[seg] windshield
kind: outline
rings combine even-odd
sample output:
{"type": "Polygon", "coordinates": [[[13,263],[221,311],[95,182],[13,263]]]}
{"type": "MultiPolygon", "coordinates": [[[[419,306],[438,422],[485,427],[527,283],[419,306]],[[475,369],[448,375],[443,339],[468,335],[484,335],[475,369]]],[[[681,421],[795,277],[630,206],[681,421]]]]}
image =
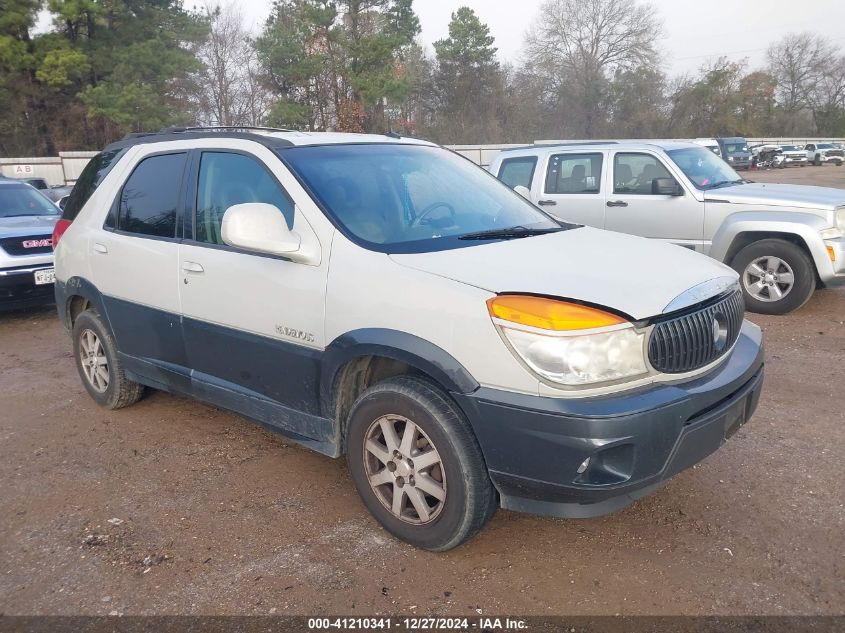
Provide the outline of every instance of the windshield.
{"type": "Polygon", "coordinates": [[[280,155],[344,232],[371,249],[386,252],[422,252],[473,245],[474,241],[460,240],[461,236],[492,232],[486,239],[506,239],[535,232],[560,230],[561,225],[484,170],[458,155],[438,147],[395,144],[357,144],[347,145],[304,146],[280,150],[280,155]]]}
{"type": "Polygon", "coordinates": [[[28,185],[18,186],[0,186],[0,218],[45,215],[59,215],[59,210],[49,199],[28,185]]]}
{"type": "Polygon", "coordinates": [[[699,190],[706,190],[731,184],[738,184],[744,181],[727,163],[717,156],[703,148],[686,148],[682,149],[670,150],[667,153],[683,172],[694,184],[699,190]]]}
{"type": "Polygon", "coordinates": [[[793,145],[782,145],[784,146],[780,146],[783,151],[802,151],[799,148],[793,145]]]}
{"type": "Polygon", "coordinates": [[[723,145],[725,153],[729,154],[745,152],[747,153],[749,151],[746,143],[724,143],[723,145]]]}
{"type": "Polygon", "coordinates": [[[817,149],[832,149],[835,147],[831,144],[817,144],[817,149]]]}

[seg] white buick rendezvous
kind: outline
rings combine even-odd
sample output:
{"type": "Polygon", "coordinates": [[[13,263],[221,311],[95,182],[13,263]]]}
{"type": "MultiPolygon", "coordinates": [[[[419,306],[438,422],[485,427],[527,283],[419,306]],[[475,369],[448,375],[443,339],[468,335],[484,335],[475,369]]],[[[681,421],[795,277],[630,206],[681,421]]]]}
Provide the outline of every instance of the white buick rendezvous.
{"type": "Polygon", "coordinates": [[[181,393],[238,413],[333,458],[344,455],[363,503],[388,531],[414,545],[439,552],[456,546],[478,532],[498,507],[562,517],[589,517],[616,511],[713,452],[753,414],[764,377],[760,329],[745,321],[736,272],[716,261],[683,248],[556,221],[470,161],[431,143],[397,137],[307,133],[259,129],[176,129],[124,138],[95,157],[83,173],[56,228],[56,298],[60,317],[72,335],[74,354],[84,386],[98,404],[115,410],[138,401],[146,387],[181,393]]]}

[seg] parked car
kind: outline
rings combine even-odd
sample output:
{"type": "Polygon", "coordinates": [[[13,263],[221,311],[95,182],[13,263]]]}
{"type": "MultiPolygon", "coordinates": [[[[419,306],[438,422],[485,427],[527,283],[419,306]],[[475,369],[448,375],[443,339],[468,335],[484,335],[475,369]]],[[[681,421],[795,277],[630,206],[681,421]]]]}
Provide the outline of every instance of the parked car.
{"type": "Polygon", "coordinates": [[[752,155],[752,167],[760,169],[769,169],[781,166],[783,158],[782,150],[779,145],[769,144],[762,144],[749,148],[752,155]]]}
{"type": "Polygon", "coordinates": [[[721,149],[718,142],[715,138],[696,138],[698,139],[693,139],[693,143],[700,145],[708,149],[718,156],[722,157],[721,149]]]}
{"type": "Polygon", "coordinates": [[[820,166],[826,163],[833,163],[837,166],[841,166],[845,157],[845,152],[840,148],[835,147],[833,143],[811,143],[806,145],[804,149],[806,154],[807,159],[817,166],[820,166]]]}
{"type": "Polygon", "coordinates": [[[751,168],[752,162],[752,156],[749,150],[747,140],[741,137],[724,137],[716,139],[721,149],[721,157],[730,164],[734,169],[741,170],[746,170],[751,168]]]}
{"type": "Polygon", "coordinates": [[[54,296],[53,282],[54,278],[51,234],[59,216],[59,211],[55,204],[30,185],[13,179],[0,179],[0,309],[14,309],[53,302],[54,296]]]}
{"type": "Polygon", "coordinates": [[[112,410],[135,403],[147,387],[182,393],[239,413],[331,457],[345,456],[353,481],[367,508],[388,531],[421,548],[447,551],[479,531],[498,507],[557,516],[591,517],[620,509],[717,449],[750,416],[758,401],[763,373],[760,329],[745,321],[736,272],[714,260],[668,245],[557,221],[457,154],[426,142],[386,136],[188,129],[130,138],[109,147],[85,167],[56,231],[58,313],[72,337],[74,357],[84,386],[97,403],[112,410]]]}
{"type": "Polygon", "coordinates": [[[776,166],[781,167],[786,167],[796,165],[802,167],[806,166],[808,162],[807,154],[801,147],[793,145],[780,145],[781,154],[780,160],[776,160],[776,166]]]}
{"type": "MultiPolygon", "coordinates": [[[[744,180],[730,166],[702,148],[689,143],[657,141],[653,143],[626,142],[583,145],[540,146],[501,152],[492,162],[490,171],[511,186],[517,186],[530,200],[561,219],[671,242],[709,255],[731,266],[741,275],[746,304],[751,311],[781,315],[803,306],[817,287],[845,285],[845,190],[797,185],[753,183],[744,180]]],[[[676,271],[667,268],[667,278],[676,271]]]]}
{"type": "Polygon", "coordinates": [[[72,186],[64,185],[55,185],[46,190],[41,191],[54,202],[59,203],[60,200],[68,196],[72,190],[72,186]]]}
{"type": "Polygon", "coordinates": [[[49,185],[45,178],[30,177],[22,178],[16,179],[20,182],[26,183],[39,190],[43,192],[49,189],[49,185]]]}

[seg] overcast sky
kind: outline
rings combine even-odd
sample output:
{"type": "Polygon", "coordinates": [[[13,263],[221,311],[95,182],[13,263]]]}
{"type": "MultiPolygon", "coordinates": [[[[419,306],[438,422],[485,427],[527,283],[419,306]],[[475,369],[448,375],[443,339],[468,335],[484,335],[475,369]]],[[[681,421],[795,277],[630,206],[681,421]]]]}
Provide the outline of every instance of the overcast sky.
{"type": "MultiPolygon", "coordinates": [[[[747,57],[753,67],[764,64],[764,51],[769,43],[790,32],[809,30],[825,35],[845,49],[845,0],[653,0],[664,21],[666,35],[657,43],[664,53],[664,69],[671,74],[693,71],[709,60],[725,55],[735,61],[747,57]]],[[[421,40],[430,50],[433,42],[446,36],[451,13],[461,6],[470,6],[490,28],[503,61],[518,62],[524,33],[535,18],[542,0],[414,0],[414,7],[420,19],[422,29],[421,40]]],[[[269,12],[272,0],[240,0],[239,4],[258,31],[269,12]]],[[[185,5],[191,8],[196,2],[186,0],[185,5]]]]}

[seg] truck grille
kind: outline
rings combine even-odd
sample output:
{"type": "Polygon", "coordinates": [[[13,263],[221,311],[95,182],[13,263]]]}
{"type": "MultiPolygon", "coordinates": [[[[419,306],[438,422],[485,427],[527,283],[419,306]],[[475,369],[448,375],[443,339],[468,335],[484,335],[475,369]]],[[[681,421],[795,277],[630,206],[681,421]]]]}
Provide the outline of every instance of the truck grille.
{"type": "Polygon", "coordinates": [[[41,254],[52,252],[52,239],[51,235],[35,235],[0,239],[0,247],[9,254],[15,256],[41,254]]]}
{"type": "Polygon", "coordinates": [[[842,150],[830,149],[832,150],[826,150],[825,153],[826,156],[835,156],[842,157],[845,152],[842,150]]]}
{"type": "Polygon", "coordinates": [[[649,360],[655,369],[664,373],[683,373],[693,371],[713,362],[729,351],[738,338],[744,315],[744,302],[740,290],[735,290],[715,303],[708,305],[693,312],[657,323],[654,327],[649,342],[649,360]]]}

